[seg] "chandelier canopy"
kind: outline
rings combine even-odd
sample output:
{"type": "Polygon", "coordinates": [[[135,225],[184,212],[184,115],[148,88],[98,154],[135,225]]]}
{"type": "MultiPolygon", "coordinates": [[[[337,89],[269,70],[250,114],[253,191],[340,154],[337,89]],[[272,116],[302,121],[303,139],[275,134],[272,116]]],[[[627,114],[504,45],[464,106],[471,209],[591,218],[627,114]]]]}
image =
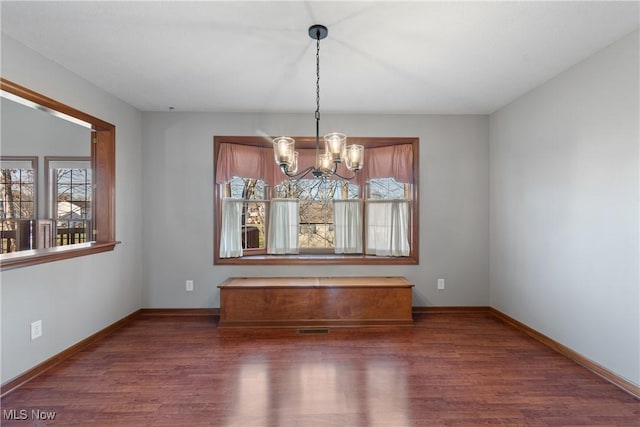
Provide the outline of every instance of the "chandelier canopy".
{"type": "Polygon", "coordinates": [[[314,25],[309,28],[309,36],[316,41],[316,108],[315,112],[316,132],[315,140],[316,158],[316,164],[298,172],[298,153],[295,149],[295,139],[284,136],[273,139],[273,146],[275,161],[286,176],[293,178],[302,178],[311,172],[317,179],[334,175],[349,180],[355,177],[355,173],[362,169],[364,162],[364,147],[360,145],[346,145],[347,139],[346,135],[339,133],[330,133],[324,136],[324,152],[321,153],[319,132],[320,112],[319,102],[320,96],[320,90],[319,86],[320,76],[319,54],[320,48],[320,40],[327,37],[328,29],[322,25],[314,25]],[[346,177],[337,173],[337,168],[339,163],[344,163],[347,169],[354,173],[352,177],[346,177]]]}

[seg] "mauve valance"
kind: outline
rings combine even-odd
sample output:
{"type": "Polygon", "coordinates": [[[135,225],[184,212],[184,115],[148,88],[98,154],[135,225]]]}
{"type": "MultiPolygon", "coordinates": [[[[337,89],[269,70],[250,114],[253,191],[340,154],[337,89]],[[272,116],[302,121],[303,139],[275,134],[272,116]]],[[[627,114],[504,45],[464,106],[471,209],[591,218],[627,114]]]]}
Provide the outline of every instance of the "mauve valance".
{"type": "Polygon", "coordinates": [[[394,145],[379,147],[365,149],[365,162],[362,172],[366,181],[376,178],[384,178],[393,177],[396,181],[406,183],[413,183],[413,148],[411,144],[400,144],[394,145]]]}
{"type": "Polygon", "coordinates": [[[274,174],[276,167],[273,152],[271,148],[229,143],[222,143],[219,148],[218,157],[216,161],[216,183],[221,184],[229,181],[235,176],[257,179],[263,179],[265,182],[272,183],[274,174]]]}
{"type": "MultiPolygon", "coordinates": [[[[265,180],[268,185],[277,185],[287,178],[275,163],[272,147],[265,147],[228,143],[221,143],[216,162],[216,183],[220,184],[228,181],[235,176],[265,180]]],[[[368,179],[394,177],[398,182],[413,183],[413,151],[411,143],[371,148],[365,148],[365,161],[363,170],[359,172],[356,180],[360,185],[368,179]]],[[[310,166],[316,166],[316,149],[299,149],[298,168],[299,172],[310,166]]],[[[342,163],[338,167],[338,174],[348,177],[352,175],[342,163]]],[[[335,176],[329,179],[341,179],[335,176]]],[[[312,178],[309,174],[306,178],[312,178]]]]}

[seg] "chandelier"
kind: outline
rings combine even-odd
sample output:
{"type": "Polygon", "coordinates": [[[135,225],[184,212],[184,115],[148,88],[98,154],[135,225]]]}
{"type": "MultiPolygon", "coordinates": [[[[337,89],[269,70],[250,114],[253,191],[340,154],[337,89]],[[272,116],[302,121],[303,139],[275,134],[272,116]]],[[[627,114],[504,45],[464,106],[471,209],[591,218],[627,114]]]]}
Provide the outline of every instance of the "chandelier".
{"type": "Polygon", "coordinates": [[[349,180],[355,177],[355,173],[362,169],[364,161],[364,147],[360,145],[346,145],[347,136],[340,133],[330,133],[324,136],[324,152],[320,153],[320,142],[319,131],[320,113],[319,108],[320,90],[319,86],[320,76],[319,54],[320,48],[320,40],[326,38],[329,29],[322,25],[313,25],[308,29],[309,36],[316,41],[316,108],[315,112],[316,132],[315,140],[316,164],[298,172],[298,153],[295,149],[295,139],[284,136],[273,139],[273,146],[275,161],[286,176],[293,178],[302,178],[311,172],[316,178],[324,178],[335,175],[343,179],[349,180]],[[336,173],[339,163],[344,163],[347,169],[354,174],[349,178],[336,173]]]}

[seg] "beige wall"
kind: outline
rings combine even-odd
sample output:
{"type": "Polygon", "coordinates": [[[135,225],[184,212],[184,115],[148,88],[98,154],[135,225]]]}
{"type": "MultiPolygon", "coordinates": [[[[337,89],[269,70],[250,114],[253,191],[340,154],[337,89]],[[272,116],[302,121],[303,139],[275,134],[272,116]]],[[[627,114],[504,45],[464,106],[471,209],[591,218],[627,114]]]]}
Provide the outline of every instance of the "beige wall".
{"type": "Polygon", "coordinates": [[[10,38],[2,34],[2,76],[26,87],[116,125],[116,187],[116,237],[123,242],[112,252],[6,271],[0,274],[2,361],[2,384],[52,356],[138,309],[142,305],[141,242],[141,172],[140,115],[138,111],[10,38]],[[43,337],[30,341],[30,322],[42,319],[43,337]]]}
{"type": "Polygon", "coordinates": [[[144,304],[148,307],[219,307],[219,295],[217,286],[230,276],[295,275],[403,275],[415,284],[414,305],[424,306],[489,305],[488,263],[488,116],[410,116],[342,115],[322,114],[321,133],[337,130],[353,136],[420,137],[420,265],[412,266],[213,266],[213,135],[312,135],[315,131],[313,113],[292,115],[180,113],[143,113],[143,238],[144,304]],[[436,291],[436,278],[446,278],[446,290],[436,291]],[[186,279],[195,280],[195,292],[185,292],[186,279]]]}
{"type": "Polygon", "coordinates": [[[639,51],[637,31],[556,77],[491,116],[491,206],[491,305],[634,383],[640,385],[639,178],[639,51]]]}

